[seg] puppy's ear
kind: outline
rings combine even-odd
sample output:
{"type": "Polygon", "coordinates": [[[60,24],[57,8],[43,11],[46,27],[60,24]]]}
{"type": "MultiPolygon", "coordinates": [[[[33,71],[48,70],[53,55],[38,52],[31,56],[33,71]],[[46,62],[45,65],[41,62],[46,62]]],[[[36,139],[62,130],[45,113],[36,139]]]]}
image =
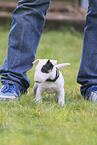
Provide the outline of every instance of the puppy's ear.
{"type": "Polygon", "coordinates": [[[53,64],[54,67],[57,63],[57,60],[47,60],[53,64]]]}
{"type": "Polygon", "coordinates": [[[40,59],[38,59],[32,62],[32,64],[34,64],[38,61],[40,61],[40,59]]]}

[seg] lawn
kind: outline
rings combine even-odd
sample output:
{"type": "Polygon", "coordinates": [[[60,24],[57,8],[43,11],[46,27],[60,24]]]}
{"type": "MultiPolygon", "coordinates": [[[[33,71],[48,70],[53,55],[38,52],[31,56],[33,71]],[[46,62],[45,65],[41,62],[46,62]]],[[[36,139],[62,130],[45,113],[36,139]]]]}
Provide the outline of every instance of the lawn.
{"type": "MultiPolygon", "coordinates": [[[[67,62],[71,63],[71,66],[64,67],[60,69],[64,77],[65,84],[64,89],[65,89],[66,105],[62,107],[62,106],[58,105],[55,100],[53,95],[44,94],[43,103],[41,104],[36,103],[32,97],[32,90],[34,83],[33,79],[34,77],[34,72],[36,64],[32,69],[28,71],[28,76],[31,81],[31,85],[29,89],[29,95],[24,95],[20,97],[20,100],[16,101],[4,102],[0,102],[0,145],[58,145],[97,145],[97,103],[92,103],[88,101],[85,102],[80,94],[80,85],[77,84],[76,81],[77,74],[80,63],[83,38],[83,33],[81,33],[67,29],[64,29],[56,31],[44,31],[37,51],[36,58],[42,58],[57,59],[58,63],[62,63],[67,62]]],[[[5,58],[7,53],[7,46],[8,40],[9,28],[0,28],[0,68],[5,58]]]]}

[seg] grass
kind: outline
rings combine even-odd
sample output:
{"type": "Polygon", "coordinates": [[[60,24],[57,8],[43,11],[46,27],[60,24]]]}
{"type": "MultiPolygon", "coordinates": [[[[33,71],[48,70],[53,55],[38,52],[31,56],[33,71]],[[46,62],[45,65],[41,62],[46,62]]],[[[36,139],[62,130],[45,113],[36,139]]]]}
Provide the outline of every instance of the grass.
{"type": "MultiPolygon", "coordinates": [[[[63,30],[44,32],[43,34],[37,51],[36,58],[44,58],[57,59],[59,63],[66,62],[70,62],[71,66],[64,67],[60,69],[64,77],[65,85],[66,105],[63,107],[58,105],[54,99],[53,95],[44,94],[43,103],[41,104],[36,103],[32,97],[32,90],[34,83],[33,79],[34,75],[35,65],[30,71],[29,69],[28,75],[31,81],[31,86],[29,89],[29,95],[24,95],[20,97],[20,100],[16,101],[4,102],[0,102],[0,145],[51,145],[65,145],[63,144],[70,145],[92,145],[90,144],[97,145],[97,104],[86,101],[85,103],[80,93],[80,85],[76,84],[76,79],[81,57],[81,51],[83,39],[83,33],[73,32],[67,29],[63,30]]],[[[0,28],[0,66],[1,66],[7,54],[7,45],[9,30],[8,28],[0,28]]]]}

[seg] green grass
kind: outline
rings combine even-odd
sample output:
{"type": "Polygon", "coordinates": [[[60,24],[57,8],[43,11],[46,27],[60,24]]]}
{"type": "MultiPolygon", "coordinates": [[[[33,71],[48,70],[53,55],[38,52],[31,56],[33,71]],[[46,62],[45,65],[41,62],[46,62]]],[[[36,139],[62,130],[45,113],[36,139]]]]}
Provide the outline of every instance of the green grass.
{"type": "MultiPolygon", "coordinates": [[[[67,29],[63,30],[44,32],[43,34],[37,51],[36,58],[42,58],[57,59],[59,63],[66,62],[70,62],[71,66],[64,67],[60,69],[64,77],[65,84],[66,104],[64,107],[58,105],[54,99],[53,95],[44,94],[43,103],[41,104],[36,103],[32,97],[32,90],[34,83],[33,79],[34,75],[35,65],[30,71],[29,69],[28,75],[31,81],[31,86],[28,91],[29,91],[29,95],[24,95],[19,98],[21,99],[17,101],[5,102],[0,102],[0,145],[56,145],[79,145],[77,144],[84,145],[92,145],[90,144],[97,145],[97,104],[86,101],[85,103],[80,93],[80,85],[76,84],[76,79],[79,66],[81,57],[81,53],[83,38],[83,33],[73,32],[67,29]]],[[[7,54],[7,48],[9,29],[0,28],[0,68],[7,54]]]]}

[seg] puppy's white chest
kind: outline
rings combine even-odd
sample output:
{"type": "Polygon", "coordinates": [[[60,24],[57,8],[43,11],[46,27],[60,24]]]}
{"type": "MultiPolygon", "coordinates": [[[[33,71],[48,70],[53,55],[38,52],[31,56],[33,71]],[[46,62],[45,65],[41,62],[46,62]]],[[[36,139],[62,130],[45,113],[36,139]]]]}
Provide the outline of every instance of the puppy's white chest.
{"type": "Polygon", "coordinates": [[[57,92],[58,91],[58,87],[56,83],[50,82],[45,82],[43,83],[42,83],[40,87],[43,92],[45,91],[50,94],[51,92],[51,94],[57,92]]]}

